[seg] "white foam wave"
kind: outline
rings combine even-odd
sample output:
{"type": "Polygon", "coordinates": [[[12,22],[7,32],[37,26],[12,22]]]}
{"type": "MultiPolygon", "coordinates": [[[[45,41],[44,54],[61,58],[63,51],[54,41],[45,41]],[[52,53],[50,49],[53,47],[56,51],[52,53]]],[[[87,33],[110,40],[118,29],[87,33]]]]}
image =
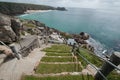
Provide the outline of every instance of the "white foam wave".
{"type": "Polygon", "coordinates": [[[100,43],[100,42],[92,38],[91,37],[88,41],[87,39],[88,44],[89,44],[94,47],[94,53],[97,55],[102,57],[104,55],[102,54],[106,54],[102,52],[105,50],[105,45],[100,43]]]}
{"type": "Polygon", "coordinates": [[[19,16],[22,17],[29,15],[30,14],[24,14],[22,15],[19,16]]]}

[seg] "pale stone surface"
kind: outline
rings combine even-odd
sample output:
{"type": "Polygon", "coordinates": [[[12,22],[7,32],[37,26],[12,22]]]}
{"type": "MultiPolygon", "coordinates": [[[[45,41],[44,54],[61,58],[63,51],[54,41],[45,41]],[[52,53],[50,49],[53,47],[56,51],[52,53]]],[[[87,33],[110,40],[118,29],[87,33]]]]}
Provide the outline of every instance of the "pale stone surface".
{"type": "Polygon", "coordinates": [[[120,52],[114,52],[115,55],[120,58],[120,52]]]}
{"type": "Polygon", "coordinates": [[[4,54],[9,55],[12,53],[11,49],[7,48],[6,46],[0,45],[0,51],[3,51],[4,54]]]}
{"type": "MultiPolygon", "coordinates": [[[[3,80],[1,79],[6,80],[20,80],[20,79],[22,75],[22,74],[26,73],[24,74],[32,74],[33,72],[34,66],[35,68],[36,63],[39,63],[37,62],[41,60],[41,59],[45,54],[46,53],[39,51],[47,46],[43,45],[42,44],[41,48],[37,48],[32,51],[28,56],[22,59],[18,60],[16,58],[8,62],[7,62],[0,66],[0,79],[3,80]]],[[[50,46],[49,44],[47,47],[50,46]]]]}

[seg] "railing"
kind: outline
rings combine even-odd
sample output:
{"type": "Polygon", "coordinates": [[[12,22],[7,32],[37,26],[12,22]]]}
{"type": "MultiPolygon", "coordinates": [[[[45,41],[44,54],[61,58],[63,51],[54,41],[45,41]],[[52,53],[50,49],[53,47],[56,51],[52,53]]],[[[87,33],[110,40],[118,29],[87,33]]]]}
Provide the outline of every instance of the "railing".
{"type": "MultiPolygon", "coordinates": [[[[108,80],[106,77],[114,68],[120,71],[120,68],[117,67],[120,64],[120,56],[118,57],[119,58],[118,60],[119,60],[117,64],[113,64],[114,62],[113,63],[110,60],[105,59],[99,56],[95,55],[96,56],[99,57],[101,60],[105,61],[105,64],[103,65],[105,67],[106,63],[111,66],[110,66],[115,67],[111,69],[111,71],[108,71],[109,73],[105,73],[100,70],[98,68],[97,69],[95,65],[91,63],[90,61],[85,58],[85,56],[82,55],[82,54],[80,54],[80,51],[78,47],[76,47],[78,49],[74,50],[74,52],[73,53],[76,54],[77,53],[77,56],[81,57],[87,64],[90,64],[97,72],[96,75],[94,76],[95,77],[95,80],[103,80],[104,79],[104,80],[108,80]],[[102,77],[102,78],[99,78],[99,77],[102,77]]],[[[74,48],[74,49],[76,49],[74,48]]],[[[108,68],[110,68],[108,67],[108,68]]],[[[103,68],[104,69],[104,68],[103,68]]],[[[103,70],[104,71],[104,70],[103,70]]],[[[83,80],[84,80],[84,79],[83,80]]],[[[89,80],[89,79],[88,80],[89,80]]]]}
{"type": "Polygon", "coordinates": [[[35,48],[39,47],[39,44],[38,39],[36,39],[32,41],[28,46],[24,47],[21,49],[20,50],[20,54],[24,57],[25,57],[35,48]]]}
{"type": "Polygon", "coordinates": [[[8,46],[4,43],[4,42],[0,41],[0,43],[8,48],[10,47],[8,46]]]}

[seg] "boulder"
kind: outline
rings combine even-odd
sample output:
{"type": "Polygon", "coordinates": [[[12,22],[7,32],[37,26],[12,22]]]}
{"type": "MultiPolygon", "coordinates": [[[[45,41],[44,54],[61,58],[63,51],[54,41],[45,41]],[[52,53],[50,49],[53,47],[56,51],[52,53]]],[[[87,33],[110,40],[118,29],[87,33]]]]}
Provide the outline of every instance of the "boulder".
{"type": "Polygon", "coordinates": [[[12,55],[12,53],[13,53],[11,49],[7,48],[6,46],[0,45],[0,51],[2,51],[5,55],[10,56],[8,55],[12,55]]]}
{"type": "Polygon", "coordinates": [[[2,41],[6,43],[10,43],[14,41],[15,41],[16,35],[13,30],[12,31],[11,24],[10,17],[6,16],[7,15],[0,14],[0,41],[2,41]]]}
{"type": "Polygon", "coordinates": [[[86,40],[88,40],[90,36],[90,35],[84,32],[81,32],[80,35],[81,39],[86,40]]]}
{"type": "Polygon", "coordinates": [[[80,38],[75,38],[75,40],[77,43],[84,44],[88,44],[86,41],[80,38]]]}
{"type": "Polygon", "coordinates": [[[35,21],[35,25],[41,27],[45,27],[45,24],[38,21],[35,21]]]}

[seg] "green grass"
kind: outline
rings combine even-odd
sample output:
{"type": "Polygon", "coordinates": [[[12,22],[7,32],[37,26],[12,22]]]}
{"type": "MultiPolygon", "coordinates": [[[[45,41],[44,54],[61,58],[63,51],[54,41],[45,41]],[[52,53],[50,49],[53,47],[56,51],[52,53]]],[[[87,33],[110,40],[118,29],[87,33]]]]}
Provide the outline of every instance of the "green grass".
{"type": "Polygon", "coordinates": [[[120,74],[116,73],[115,70],[113,71],[107,76],[108,80],[120,80],[120,74]]]}
{"type": "MultiPolygon", "coordinates": [[[[41,63],[37,68],[36,73],[47,74],[52,73],[56,73],[67,72],[71,72],[76,71],[75,68],[75,64],[47,64],[41,63]]],[[[81,67],[80,66],[79,71],[81,71],[81,67]]]]}
{"type": "MultiPolygon", "coordinates": [[[[82,69],[79,64],[79,70],[77,70],[75,69],[76,65],[74,64],[54,64],[40,63],[37,68],[36,73],[36,74],[40,74],[38,73],[43,74],[55,73],[68,72],[72,72],[76,71],[77,73],[77,71],[81,72],[82,69]]],[[[23,80],[94,80],[93,77],[90,76],[89,79],[86,77],[88,76],[83,75],[85,76],[80,75],[76,76],[78,75],[75,76],[71,75],[63,75],[65,76],[61,76],[47,77],[43,77],[27,76],[23,76],[22,79],[23,80]],[[84,79],[83,78],[84,76],[84,79]]],[[[52,47],[44,49],[45,50],[42,50],[47,52],[46,55],[49,56],[68,56],[72,55],[70,53],[71,47],[70,47],[66,45],[53,45],[52,47]]],[[[103,61],[98,58],[98,57],[92,54],[95,54],[85,49],[80,48],[82,49],[80,49],[80,54],[81,54],[89,61],[98,67],[102,66],[103,62],[103,61]]],[[[47,62],[66,62],[73,59],[68,58],[62,58],[44,57],[43,56],[42,61],[47,62]]],[[[109,74],[107,78],[109,79],[107,80],[120,80],[120,75],[115,72],[111,72],[113,73],[109,74]]],[[[78,57],[84,67],[86,67],[87,64],[80,56],[78,57]]]]}
{"type": "MultiPolygon", "coordinates": [[[[98,67],[101,67],[103,63],[103,61],[96,56],[92,54],[95,54],[85,49],[80,48],[80,53],[78,54],[81,54],[89,61],[93,64],[98,67]]],[[[87,64],[86,63],[80,56],[79,59],[84,67],[86,67],[87,64]]]]}
{"type": "Polygon", "coordinates": [[[92,76],[89,76],[89,79],[86,77],[88,76],[84,76],[84,79],[83,78],[83,76],[79,75],[63,75],[65,76],[61,76],[47,77],[42,77],[28,76],[24,76],[23,75],[22,80],[89,80],[94,80],[92,76]]]}
{"type": "Polygon", "coordinates": [[[72,56],[72,54],[68,53],[59,53],[51,52],[47,52],[46,55],[49,56],[72,56]]]}
{"type": "Polygon", "coordinates": [[[72,62],[72,57],[43,57],[41,61],[46,62],[72,62]]]}
{"type": "Polygon", "coordinates": [[[68,46],[63,44],[58,44],[60,45],[54,45],[51,47],[44,49],[42,50],[46,52],[50,52],[63,53],[70,53],[71,49],[72,48],[68,46]]]}
{"type": "Polygon", "coordinates": [[[27,23],[23,25],[27,26],[25,27],[35,28],[36,26],[35,25],[30,23],[27,23]]]}

